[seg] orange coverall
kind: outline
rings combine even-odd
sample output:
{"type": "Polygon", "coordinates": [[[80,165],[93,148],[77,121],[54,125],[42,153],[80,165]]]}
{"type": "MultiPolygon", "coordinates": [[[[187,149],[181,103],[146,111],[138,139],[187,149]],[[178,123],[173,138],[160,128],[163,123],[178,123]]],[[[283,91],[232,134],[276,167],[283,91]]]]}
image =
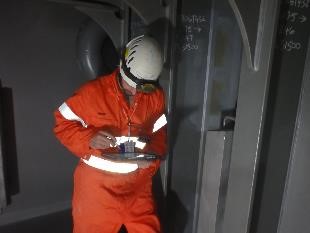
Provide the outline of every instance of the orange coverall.
{"type": "Polygon", "coordinates": [[[140,169],[124,174],[105,171],[92,167],[83,162],[83,159],[88,159],[90,155],[97,156],[115,149],[98,150],[90,148],[89,141],[99,130],[105,130],[116,136],[128,136],[128,122],[131,123],[131,136],[146,136],[150,139],[143,150],[146,154],[151,152],[161,156],[166,154],[166,125],[154,133],[152,131],[155,122],[165,111],[164,92],[159,88],[148,95],[137,91],[132,106],[127,103],[118,83],[118,70],[115,70],[112,74],[90,81],[84,85],[65,101],[66,109],[68,108],[77,116],[69,118],[61,111],[61,107],[55,111],[55,118],[56,122],[54,132],[56,136],[64,146],[81,159],[74,173],[73,212],[73,233],[117,233],[123,223],[129,233],[153,233],[161,232],[160,223],[156,213],[156,209],[152,193],[152,177],[160,166],[160,160],[154,161],[148,168],[140,169]]]}

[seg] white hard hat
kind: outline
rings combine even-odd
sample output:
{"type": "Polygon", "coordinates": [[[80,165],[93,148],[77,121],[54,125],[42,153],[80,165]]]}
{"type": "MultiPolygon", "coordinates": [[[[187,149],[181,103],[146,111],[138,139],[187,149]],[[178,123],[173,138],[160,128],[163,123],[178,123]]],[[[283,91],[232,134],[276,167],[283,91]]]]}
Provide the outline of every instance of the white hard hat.
{"type": "Polygon", "coordinates": [[[122,55],[120,67],[120,73],[123,79],[131,86],[135,88],[141,84],[153,84],[157,83],[160,74],[163,66],[163,58],[160,47],[156,41],[152,38],[148,36],[143,35],[133,39],[127,44],[124,52],[122,55]]]}

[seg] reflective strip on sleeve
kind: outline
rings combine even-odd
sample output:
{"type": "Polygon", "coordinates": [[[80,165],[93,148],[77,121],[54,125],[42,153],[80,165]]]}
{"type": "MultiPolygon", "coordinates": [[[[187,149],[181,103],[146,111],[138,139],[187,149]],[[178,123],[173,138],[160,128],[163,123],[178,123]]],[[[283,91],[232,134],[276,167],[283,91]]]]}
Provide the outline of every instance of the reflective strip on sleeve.
{"type": "Polygon", "coordinates": [[[58,109],[61,114],[65,119],[73,121],[79,121],[83,126],[83,127],[87,128],[87,124],[78,116],[74,113],[66,103],[63,103],[58,109]]]}
{"type": "Polygon", "coordinates": [[[136,147],[142,150],[143,148],[144,150],[144,148],[146,144],[146,143],[138,141],[137,141],[135,145],[135,147],[136,147]]]}
{"type": "Polygon", "coordinates": [[[143,149],[145,146],[147,144],[138,140],[138,137],[130,137],[122,136],[120,137],[116,137],[116,144],[119,145],[122,143],[125,143],[127,141],[131,141],[135,142],[135,147],[140,148],[138,149],[143,149]]]}
{"type": "Polygon", "coordinates": [[[138,165],[135,163],[131,163],[115,162],[107,160],[91,155],[89,159],[88,160],[84,159],[82,159],[83,162],[92,167],[102,170],[115,173],[128,173],[134,171],[138,169],[138,165]]]}
{"type": "Polygon", "coordinates": [[[161,128],[167,124],[167,120],[165,114],[162,115],[162,116],[158,118],[156,122],[154,124],[153,129],[153,133],[157,131],[161,128]]]}

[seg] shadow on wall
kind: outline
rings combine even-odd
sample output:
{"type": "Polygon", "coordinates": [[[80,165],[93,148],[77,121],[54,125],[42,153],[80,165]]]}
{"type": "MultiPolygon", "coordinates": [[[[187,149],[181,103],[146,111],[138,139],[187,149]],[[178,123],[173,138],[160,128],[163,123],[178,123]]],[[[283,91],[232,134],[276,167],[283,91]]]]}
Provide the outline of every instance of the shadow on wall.
{"type": "Polygon", "coordinates": [[[2,137],[3,135],[3,146],[2,150],[3,154],[3,161],[5,180],[6,187],[7,193],[7,199],[9,205],[11,203],[10,196],[19,193],[19,186],[18,163],[17,158],[16,139],[15,130],[13,100],[13,93],[11,88],[3,87],[1,90],[1,108],[3,128],[2,137]]]}
{"type": "Polygon", "coordinates": [[[72,228],[71,209],[63,211],[35,218],[29,220],[3,226],[0,226],[0,232],[3,233],[59,233],[68,233],[72,232],[72,228]]]}
{"type": "Polygon", "coordinates": [[[168,205],[168,209],[166,213],[167,215],[166,221],[167,221],[166,225],[166,229],[165,232],[172,233],[180,233],[184,232],[186,226],[188,221],[188,212],[187,210],[180,200],[176,193],[172,190],[170,190],[168,194],[168,200],[167,198],[168,205]]]}
{"type": "Polygon", "coordinates": [[[163,189],[162,180],[160,173],[161,172],[157,172],[153,178],[153,189],[154,197],[158,207],[158,214],[163,227],[163,232],[170,233],[180,233],[184,232],[188,217],[188,212],[174,191],[169,191],[168,198],[165,197],[163,189]]]}

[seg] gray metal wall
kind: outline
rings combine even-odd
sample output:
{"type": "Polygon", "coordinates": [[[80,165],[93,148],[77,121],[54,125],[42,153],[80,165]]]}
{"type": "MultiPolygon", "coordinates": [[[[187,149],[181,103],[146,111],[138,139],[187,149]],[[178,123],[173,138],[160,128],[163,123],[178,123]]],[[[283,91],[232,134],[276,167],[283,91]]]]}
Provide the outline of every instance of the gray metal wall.
{"type": "Polygon", "coordinates": [[[267,106],[267,97],[269,90],[269,84],[276,33],[278,17],[278,1],[275,0],[271,1],[266,0],[258,1],[240,1],[230,1],[230,2],[235,13],[243,39],[243,52],[238,95],[236,118],[236,122],[234,130],[232,150],[228,182],[227,196],[225,206],[225,211],[223,225],[223,232],[238,233],[244,233],[248,232],[250,228],[253,209],[253,201],[256,189],[256,184],[257,172],[261,155],[261,149],[263,137],[262,133],[265,120],[265,113],[267,106]]]}
{"type": "Polygon", "coordinates": [[[309,155],[310,149],[309,141],[310,139],[310,131],[309,133],[310,125],[310,46],[308,46],[307,58],[303,75],[303,80],[301,89],[294,135],[288,168],[285,185],[278,227],[278,233],[303,232],[310,232],[309,220],[310,218],[310,182],[308,178],[310,173],[309,171],[310,161],[309,155]]]}
{"type": "MultiPolygon", "coordinates": [[[[303,157],[302,150],[307,150],[307,144],[295,145],[299,132],[298,127],[306,122],[298,116],[298,111],[301,95],[303,78],[309,72],[305,68],[305,63],[309,62],[309,55],[306,59],[308,42],[310,33],[309,26],[309,21],[297,20],[291,18],[291,14],[310,18],[309,9],[305,6],[289,1],[282,1],[281,4],[279,21],[277,25],[278,29],[277,39],[274,48],[275,51],[272,66],[271,78],[266,113],[266,121],[262,141],[262,147],[258,170],[256,191],[255,195],[251,231],[259,233],[271,233],[280,231],[279,226],[284,211],[286,215],[292,213],[287,210],[287,205],[292,205],[290,199],[286,199],[286,184],[288,189],[293,188],[289,184],[292,178],[290,172],[294,167],[299,165],[292,163],[296,158],[300,159],[304,158],[302,163],[306,164],[308,160],[303,157]],[[296,43],[301,47],[295,48],[287,46],[296,43]],[[289,30],[294,30],[294,33],[289,33],[289,30]]],[[[294,232],[307,232],[301,224],[294,232]]],[[[302,216],[296,216],[291,221],[297,223],[302,216]]],[[[297,188],[299,183],[292,184],[297,188]]],[[[305,180],[299,182],[307,182],[305,180]]],[[[304,203],[305,207],[308,203],[304,203]]]]}
{"type": "Polygon", "coordinates": [[[171,151],[170,158],[171,162],[167,205],[168,205],[168,223],[171,225],[167,232],[192,232],[194,225],[194,214],[196,198],[197,178],[197,171],[199,170],[200,148],[200,141],[203,136],[204,129],[203,120],[204,113],[206,109],[206,91],[208,87],[207,76],[208,51],[210,22],[210,1],[183,1],[178,3],[177,16],[176,40],[174,44],[175,48],[174,60],[174,80],[173,103],[171,111],[171,124],[170,145],[171,151]],[[201,31],[195,31],[193,27],[199,27],[201,31]],[[190,32],[189,27],[192,28],[190,32]]]}
{"type": "Polygon", "coordinates": [[[7,155],[9,163],[9,174],[14,173],[13,168],[17,167],[18,176],[11,180],[10,188],[15,186],[11,203],[0,217],[0,226],[9,223],[65,209],[70,207],[72,187],[72,173],[77,160],[62,146],[56,140],[52,131],[54,122],[53,117],[53,111],[82,83],[86,80],[79,68],[76,59],[76,39],[79,28],[86,16],[71,8],[46,1],[34,0],[25,1],[13,0],[0,2],[0,26],[1,30],[0,45],[0,78],[4,87],[12,92],[16,143],[16,155],[14,155],[14,148],[10,148],[11,154],[7,155]]]}
{"type": "MultiPolygon", "coordinates": [[[[167,93],[168,99],[170,153],[167,162],[163,165],[164,190],[167,195],[166,221],[169,233],[220,232],[226,233],[269,232],[291,232],[299,226],[300,232],[307,232],[308,213],[303,208],[308,201],[309,186],[300,179],[307,175],[308,132],[308,80],[309,72],[304,74],[303,93],[299,108],[296,128],[295,123],[302,79],[288,79],[282,83],[272,83],[269,98],[278,99],[272,104],[267,101],[278,15],[278,1],[230,1],[231,9],[226,1],[183,0],[179,1],[167,1],[172,7],[168,9],[160,7],[158,18],[156,14],[146,14],[145,22],[160,19],[164,12],[170,11],[169,37],[160,34],[159,40],[170,39],[166,52],[167,66],[164,71],[162,83],[167,93]],[[236,123],[229,133],[222,128],[223,112],[233,113],[236,109],[236,123]],[[286,115],[286,105],[293,97],[295,102],[290,107],[291,113],[286,115]],[[294,135],[294,153],[289,153],[294,135]],[[297,87],[287,96],[287,90],[293,86],[297,87]],[[263,121],[267,110],[267,124],[263,121]],[[289,164],[288,180],[285,173],[289,164]],[[296,217],[296,213],[304,215],[300,218],[296,217]],[[270,119],[268,114],[274,112],[270,119]],[[282,99],[275,96],[282,95],[282,99]]],[[[9,186],[12,202],[0,217],[0,226],[21,220],[65,209],[70,207],[72,187],[72,172],[77,161],[66,149],[57,142],[52,132],[53,122],[53,111],[79,86],[88,79],[80,69],[76,60],[76,41],[80,26],[87,17],[69,5],[37,0],[22,1],[0,2],[0,78],[4,87],[10,90],[13,98],[14,124],[15,140],[8,156],[10,174],[18,174],[9,186]]],[[[125,1],[143,12],[153,11],[150,7],[143,7],[143,1],[125,1]]],[[[118,45],[128,36],[127,31],[123,29],[118,45]]],[[[155,23],[152,27],[153,32],[160,32],[162,28],[155,23]]],[[[140,32],[137,28],[130,33],[140,32]]]]}

